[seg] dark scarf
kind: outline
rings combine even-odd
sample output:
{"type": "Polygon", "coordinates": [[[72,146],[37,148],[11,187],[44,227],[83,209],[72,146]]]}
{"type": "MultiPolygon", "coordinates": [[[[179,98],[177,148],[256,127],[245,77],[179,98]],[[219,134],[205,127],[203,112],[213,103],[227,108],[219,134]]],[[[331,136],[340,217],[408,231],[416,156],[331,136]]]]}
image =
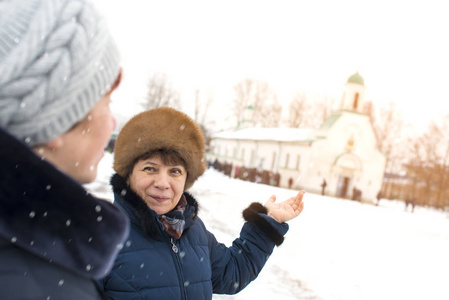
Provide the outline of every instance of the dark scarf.
{"type": "Polygon", "coordinates": [[[159,218],[163,226],[166,233],[172,238],[179,239],[181,236],[186,224],[184,213],[187,205],[187,200],[183,194],[180,200],[173,210],[163,215],[160,215],[159,218]]]}
{"type": "MultiPolygon", "coordinates": [[[[192,195],[185,191],[177,207],[176,207],[170,212],[165,214],[165,218],[157,215],[155,211],[151,210],[141,198],[126,184],[126,180],[118,174],[114,174],[111,178],[110,182],[115,196],[115,203],[123,207],[130,217],[131,221],[138,224],[141,228],[144,234],[149,237],[155,239],[160,239],[157,229],[161,227],[169,236],[173,237],[170,233],[166,231],[164,224],[166,220],[170,225],[169,219],[184,219],[185,222],[182,230],[175,228],[181,236],[183,232],[186,232],[196,218],[199,208],[198,202],[196,200],[192,195]],[[165,219],[165,221],[161,221],[161,217],[165,219]]],[[[173,231],[170,227],[168,231],[173,231]]]]}
{"type": "Polygon", "coordinates": [[[110,269],[117,254],[128,235],[129,227],[128,220],[123,212],[112,204],[104,200],[98,199],[87,193],[85,189],[77,182],[34,154],[31,149],[1,129],[0,132],[0,236],[15,245],[41,258],[69,269],[88,278],[98,279],[103,277],[110,269]]]}

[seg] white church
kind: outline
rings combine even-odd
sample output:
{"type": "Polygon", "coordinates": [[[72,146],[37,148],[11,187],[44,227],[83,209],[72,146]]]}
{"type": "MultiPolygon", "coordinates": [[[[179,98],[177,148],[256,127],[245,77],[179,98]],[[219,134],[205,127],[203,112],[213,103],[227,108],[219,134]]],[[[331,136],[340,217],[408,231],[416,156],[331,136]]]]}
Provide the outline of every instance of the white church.
{"type": "Polygon", "coordinates": [[[318,193],[341,198],[352,198],[358,194],[358,200],[366,202],[374,202],[381,188],[386,160],[384,155],[379,151],[376,137],[369,116],[363,113],[363,108],[365,100],[365,87],[363,78],[356,72],[346,81],[340,108],[328,117],[318,129],[288,128],[246,128],[228,132],[221,132],[212,136],[208,157],[209,161],[216,160],[223,163],[232,164],[232,176],[242,168],[255,168],[259,170],[269,170],[280,175],[279,182],[279,187],[290,187],[296,189],[303,189],[307,192],[318,193]],[[323,192],[323,182],[325,187],[323,192]]]}

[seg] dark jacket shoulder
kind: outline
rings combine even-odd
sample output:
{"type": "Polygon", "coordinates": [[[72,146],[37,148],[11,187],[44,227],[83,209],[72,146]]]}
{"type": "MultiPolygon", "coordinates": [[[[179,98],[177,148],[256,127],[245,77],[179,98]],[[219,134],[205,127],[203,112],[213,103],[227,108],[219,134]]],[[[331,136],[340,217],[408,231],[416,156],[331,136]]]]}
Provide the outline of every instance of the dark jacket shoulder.
{"type": "Polygon", "coordinates": [[[129,221],[123,211],[111,203],[91,195],[77,182],[46,161],[37,156],[30,148],[7,133],[0,129],[0,211],[0,236],[1,242],[0,273],[6,278],[0,279],[0,284],[8,287],[25,284],[16,291],[26,293],[25,283],[30,284],[29,290],[44,290],[55,287],[73,288],[76,295],[77,283],[87,291],[91,290],[93,280],[104,277],[109,271],[129,232],[129,221]],[[59,273],[61,278],[54,282],[53,274],[56,278],[59,273]],[[14,269],[13,261],[21,268],[14,269]],[[22,278],[23,274],[35,276],[22,278]]]}

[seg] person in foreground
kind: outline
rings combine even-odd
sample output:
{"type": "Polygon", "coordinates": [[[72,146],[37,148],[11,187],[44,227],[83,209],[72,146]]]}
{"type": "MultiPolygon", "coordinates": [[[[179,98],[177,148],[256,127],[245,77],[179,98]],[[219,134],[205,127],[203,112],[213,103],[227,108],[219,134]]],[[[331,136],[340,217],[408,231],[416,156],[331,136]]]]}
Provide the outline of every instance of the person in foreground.
{"type": "Polygon", "coordinates": [[[281,244],[288,229],[286,222],[298,216],[303,209],[303,191],[283,202],[277,204],[275,196],[270,197],[266,204],[252,203],[243,213],[245,222],[239,236],[229,248],[218,242],[212,233],[208,231],[198,215],[199,207],[197,200],[187,191],[205,171],[205,148],[203,136],[199,126],[185,114],[171,108],[163,107],[140,113],[129,120],[119,133],[115,145],[113,166],[116,173],[111,178],[111,184],[115,195],[114,202],[125,210],[131,221],[130,236],[117,258],[110,274],[100,282],[109,299],[196,299],[211,299],[213,293],[222,294],[236,294],[256,278],[276,245],[281,244]]]}
{"type": "Polygon", "coordinates": [[[115,124],[109,108],[110,95],[119,83],[121,73],[118,49],[109,34],[102,19],[90,2],[81,0],[9,0],[0,2],[0,244],[0,296],[1,300],[18,299],[72,299],[81,300],[102,299],[104,295],[96,282],[110,271],[115,258],[129,233],[129,220],[121,209],[106,201],[98,199],[88,194],[82,185],[93,181],[96,177],[97,167],[115,124]]]}

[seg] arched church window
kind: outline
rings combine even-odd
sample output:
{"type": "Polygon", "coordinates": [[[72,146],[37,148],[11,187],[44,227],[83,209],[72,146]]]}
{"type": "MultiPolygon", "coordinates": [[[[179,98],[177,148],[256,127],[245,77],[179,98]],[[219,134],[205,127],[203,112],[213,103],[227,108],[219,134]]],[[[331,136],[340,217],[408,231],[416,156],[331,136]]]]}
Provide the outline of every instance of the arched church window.
{"type": "Polygon", "coordinates": [[[253,166],[254,166],[255,160],[255,150],[253,149],[251,150],[250,159],[250,165],[253,166]]]}
{"type": "Polygon", "coordinates": [[[286,155],[285,168],[288,168],[289,164],[289,154],[287,153],[286,155]]]}
{"type": "Polygon", "coordinates": [[[353,108],[355,111],[358,107],[359,93],[355,93],[354,97],[353,108]]]}

